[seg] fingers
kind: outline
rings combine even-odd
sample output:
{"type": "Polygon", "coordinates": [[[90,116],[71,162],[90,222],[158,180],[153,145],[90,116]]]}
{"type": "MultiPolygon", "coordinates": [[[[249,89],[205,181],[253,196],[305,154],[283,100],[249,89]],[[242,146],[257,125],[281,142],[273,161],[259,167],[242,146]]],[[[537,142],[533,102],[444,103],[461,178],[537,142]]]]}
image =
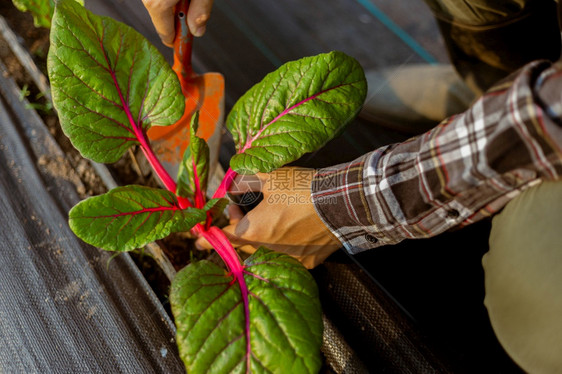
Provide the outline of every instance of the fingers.
{"type": "MultiPolygon", "coordinates": [[[[142,0],[150,16],[155,28],[163,43],[169,47],[173,47],[175,35],[175,28],[174,11],[175,5],[181,0],[142,0]]],[[[209,20],[213,3],[213,0],[192,0],[189,6],[187,18],[189,30],[195,36],[199,37],[205,33],[207,21],[209,20]]]]}
{"type": "Polygon", "coordinates": [[[244,216],[243,212],[238,205],[236,205],[232,204],[228,206],[228,211],[230,219],[230,224],[233,225],[237,224],[244,216]]]}
{"type": "Polygon", "coordinates": [[[175,35],[174,8],[179,1],[180,0],[142,0],[151,18],[155,28],[163,43],[167,46],[172,47],[175,35]]]}
{"type": "Polygon", "coordinates": [[[237,248],[242,251],[249,254],[253,254],[257,249],[254,246],[250,245],[243,245],[239,247],[237,247],[237,248]]]}
{"type": "Polygon", "coordinates": [[[206,239],[201,236],[195,241],[195,245],[196,249],[201,250],[208,250],[213,249],[213,248],[206,239]]]}
{"type": "Polygon", "coordinates": [[[206,25],[210,17],[213,3],[213,0],[192,0],[189,7],[188,14],[188,26],[191,32],[194,36],[199,37],[205,33],[206,29],[206,25]]]}
{"type": "MultiPolygon", "coordinates": [[[[232,244],[241,249],[251,253],[257,248],[262,245],[270,249],[288,254],[296,258],[308,268],[313,268],[322,262],[332,253],[341,247],[341,243],[334,236],[318,216],[310,197],[310,184],[315,170],[300,168],[282,168],[268,174],[242,175],[236,178],[229,193],[243,193],[251,191],[260,191],[263,195],[263,200],[244,216],[238,206],[231,205],[229,209],[231,224],[222,230],[232,244]]],[[[199,239],[196,244],[200,248],[212,248],[204,239],[199,239]]]]}
{"type": "MultiPolygon", "coordinates": [[[[252,245],[239,243],[236,241],[232,234],[236,231],[236,224],[232,224],[232,225],[221,228],[227,236],[233,247],[241,249],[243,251],[252,254],[256,249],[252,245]]],[[[201,250],[209,250],[214,248],[210,244],[205,238],[201,236],[195,241],[195,245],[196,249],[201,250]]]]}

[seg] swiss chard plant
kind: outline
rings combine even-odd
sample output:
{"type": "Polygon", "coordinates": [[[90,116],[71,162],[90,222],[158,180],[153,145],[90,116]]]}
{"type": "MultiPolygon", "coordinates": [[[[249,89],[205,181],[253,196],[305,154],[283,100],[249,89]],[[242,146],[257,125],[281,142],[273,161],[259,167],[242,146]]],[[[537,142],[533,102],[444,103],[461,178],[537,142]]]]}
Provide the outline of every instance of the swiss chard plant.
{"type": "Polygon", "coordinates": [[[316,283],[307,270],[294,258],[262,247],[243,262],[221,229],[213,225],[213,217],[224,210],[228,200],[225,195],[237,173],[269,172],[319,148],[339,133],[356,114],[363,102],[366,92],[364,73],[355,60],[340,52],[332,52],[287,63],[255,85],[235,103],[225,123],[236,144],[236,152],[220,186],[210,199],[207,192],[209,150],[205,141],[197,136],[198,116],[191,118],[191,140],[176,177],[169,175],[152,149],[146,133],[150,127],[172,125],[183,115],[184,100],[178,79],[159,52],[133,29],[106,17],[96,16],[71,0],[60,0],[54,13],[48,67],[54,102],[63,130],[83,156],[102,163],[116,162],[129,147],[140,147],[165,189],[132,185],[116,188],[102,195],[91,197],[77,204],[69,213],[69,224],[73,231],[87,243],[110,251],[129,251],[176,232],[191,231],[194,235],[205,237],[225,262],[224,268],[205,260],[192,263],[178,272],[172,283],[170,298],[177,329],[177,341],[181,356],[189,373],[239,372],[314,373],[321,367],[322,318],[316,283]]]}

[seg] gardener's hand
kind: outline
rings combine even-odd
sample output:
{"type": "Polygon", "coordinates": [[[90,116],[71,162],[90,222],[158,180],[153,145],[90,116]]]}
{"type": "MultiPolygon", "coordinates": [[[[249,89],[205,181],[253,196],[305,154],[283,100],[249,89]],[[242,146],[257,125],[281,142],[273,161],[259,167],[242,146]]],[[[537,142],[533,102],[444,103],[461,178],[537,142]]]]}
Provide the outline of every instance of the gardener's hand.
{"type": "MultiPolygon", "coordinates": [[[[180,0],[142,0],[163,43],[167,46],[172,47],[175,35],[174,7],[180,0]]],[[[213,4],[213,0],[192,0],[189,6],[187,17],[187,21],[190,31],[193,35],[198,37],[203,35],[206,29],[206,25],[211,13],[211,9],[213,4]]]]}
{"type": "MultiPolygon", "coordinates": [[[[261,244],[272,250],[283,252],[293,256],[300,260],[308,268],[313,268],[322,262],[331,254],[341,247],[341,244],[320,219],[311,200],[310,187],[314,171],[310,169],[296,168],[282,168],[268,174],[258,174],[254,176],[238,176],[229,192],[235,194],[251,191],[261,191],[263,195],[263,201],[252,210],[244,216],[238,206],[232,204],[229,208],[231,224],[223,229],[228,238],[235,246],[248,253],[253,253],[261,244]]],[[[211,249],[206,239],[201,238],[196,241],[196,246],[201,249],[211,249]]]]}

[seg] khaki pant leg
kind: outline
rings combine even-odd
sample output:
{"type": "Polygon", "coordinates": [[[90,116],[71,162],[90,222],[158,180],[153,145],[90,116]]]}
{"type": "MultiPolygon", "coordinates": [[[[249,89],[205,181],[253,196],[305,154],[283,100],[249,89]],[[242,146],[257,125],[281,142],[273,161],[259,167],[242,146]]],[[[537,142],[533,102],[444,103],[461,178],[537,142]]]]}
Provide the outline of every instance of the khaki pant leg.
{"type": "Polygon", "coordinates": [[[529,373],[562,373],[562,181],[544,183],[526,191],[508,204],[501,213],[494,217],[490,237],[490,249],[483,259],[486,293],[485,302],[493,328],[501,344],[514,361],[529,373]]]}

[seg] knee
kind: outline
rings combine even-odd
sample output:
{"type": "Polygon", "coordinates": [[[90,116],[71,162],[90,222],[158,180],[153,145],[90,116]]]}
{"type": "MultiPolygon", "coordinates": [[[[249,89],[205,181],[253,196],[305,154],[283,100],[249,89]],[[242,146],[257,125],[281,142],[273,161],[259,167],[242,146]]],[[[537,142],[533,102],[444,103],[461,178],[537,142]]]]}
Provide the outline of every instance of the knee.
{"type": "Polygon", "coordinates": [[[483,258],[486,293],[485,304],[488,310],[491,322],[499,341],[513,360],[525,370],[532,373],[562,373],[562,225],[562,181],[544,183],[525,192],[508,204],[501,214],[494,217],[490,239],[490,251],[483,258]]]}

